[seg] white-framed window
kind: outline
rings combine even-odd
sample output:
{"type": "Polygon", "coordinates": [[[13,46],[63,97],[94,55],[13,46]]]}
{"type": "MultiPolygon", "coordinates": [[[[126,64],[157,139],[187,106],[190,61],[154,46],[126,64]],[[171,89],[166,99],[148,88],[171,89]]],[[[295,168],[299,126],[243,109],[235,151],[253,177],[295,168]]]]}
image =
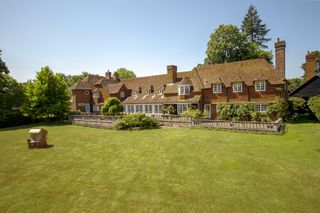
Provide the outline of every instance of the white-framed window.
{"type": "Polygon", "coordinates": [[[99,112],[100,110],[100,106],[98,105],[93,105],[93,112],[99,112]]]}
{"type": "Polygon", "coordinates": [[[98,92],[93,92],[92,95],[93,98],[100,98],[100,93],[98,92]]]}
{"type": "Polygon", "coordinates": [[[185,111],[189,109],[191,106],[191,104],[177,104],[177,114],[181,114],[185,111]]]}
{"type": "Polygon", "coordinates": [[[162,105],[154,105],[154,113],[157,114],[162,114],[162,105]]]}
{"type": "Polygon", "coordinates": [[[124,91],[120,91],[120,98],[124,98],[125,96],[125,95],[124,91]]]}
{"type": "Polygon", "coordinates": [[[218,104],[216,104],[216,113],[218,113],[220,109],[220,105],[218,104]]]}
{"type": "Polygon", "coordinates": [[[233,92],[242,92],[242,82],[234,82],[233,85],[233,92]]]}
{"type": "Polygon", "coordinates": [[[204,106],[204,110],[208,112],[208,118],[211,118],[211,104],[205,104],[204,106]]]}
{"type": "Polygon", "coordinates": [[[260,81],[255,81],[255,90],[258,91],[266,91],[266,81],[264,80],[258,80],[260,81]]]}
{"type": "Polygon", "coordinates": [[[153,109],[152,105],[144,105],[145,110],[143,111],[147,114],[152,114],[153,113],[153,109]]]}
{"type": "Polygon", "coordinates": [[[267,110],[267,104],[256,104],[255,107],[255,111],[262,112],[266,112],[267,110]]]}
{"type": "Polygon", "coordinates": [[[136,112],[143,112],[143,105],[136,105],[136,112]]]}
{"type": "Polygon", "coordinates": [[[179,95],[183,95],[191,93],[190,92],[190,86],[179,86],[179,91],[178,89],[179,95]]]}
{"type": "Polygon", "coordinates": [[[215,93],[221,93],[222,91],[222,87],[221,83],[217,83],[219,84],[213,84],[212,89],[214,94],[215,93]]]}

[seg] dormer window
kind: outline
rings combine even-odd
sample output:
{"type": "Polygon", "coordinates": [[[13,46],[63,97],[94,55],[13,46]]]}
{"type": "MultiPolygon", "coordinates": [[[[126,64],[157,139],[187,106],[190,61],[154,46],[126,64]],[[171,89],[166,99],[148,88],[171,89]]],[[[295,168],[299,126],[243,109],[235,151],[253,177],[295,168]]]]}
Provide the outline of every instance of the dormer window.
{"type": "Polygon", "coordinates": [[[139,91],[138,89],[140,95],[142,92],[142,87],[139,87],[139,91]]]}
{"type": "Polygon", "coordinates": [[[255,90],[258,91],[266,91],[266,81],[264,80],[258,80],[260,81],[255,81],[255,90]]]}
{"type": "Polygon", "coordinates": [[[234,82],[233,85],[233,92],[242,92],[242,82],[234,82]]]}
{"type": "Polygon", "coordinates": [[[154,93],[154,86],[151,85],[150,90],[151,93],[154,93]]]}
{"type": "Polygon", "coordinates": [[[98,92],[93,92],[92,94],[93,98],[100,98],[100,93],[98,92]]]}
{"type": "Polygon", "coordinates": [[[214,94],[215,93],[221,93],[222,89],[221,90],[222,86],[221,83],[216,83],[218,84],[213,84],[212,89],[214,94]]]}
{"type": "Polygon", "coordinates": [[[190,86],[179,86],[179,90],[178,91],[179,95],[185,95],[190,93],[190,86]]]}

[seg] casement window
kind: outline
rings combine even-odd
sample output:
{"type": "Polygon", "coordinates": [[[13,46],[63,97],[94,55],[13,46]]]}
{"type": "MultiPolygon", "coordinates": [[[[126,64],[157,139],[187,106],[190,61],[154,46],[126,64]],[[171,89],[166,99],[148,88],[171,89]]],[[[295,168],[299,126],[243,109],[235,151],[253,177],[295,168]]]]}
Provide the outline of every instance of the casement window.
{"type": "Polygon", "coordinates": [[[93,92],[92,94],[93,98],[100,98],[100,93],[98,92],[93,92]]]}
{"type": "Polygon", "coordinates": [[[143,105],[136,105],[136,112],[143,112],[143,105]]]}
{"type": "Polygon", "coordinates": [[[266,91],[266,81],[265,80],[261,80],[259,81],[255,81],[255,90],[258,91],[266,91]]]}
{"type": "Polygon", "coordinates": [[[266,112],[267,110],[267,105],[265,104],[256,104],[255,107],[255,111],[260,112],[266,112]]]}
{"type": "Polygon", "coordinates": [[[211,118],[211,104],[205,104],[204,106],[204,110],[208,112],[208,118],[211,118]]]}
{"type": "Polygon", "coordinates": [[[177,114],[181,114],[185,111],[189,109],[191,106],[190,104],[177,104],[177,114]]]}
{"type": "Polygon", "coordinates": [[[147,114],[152,114],[153,113],[153,109],[152,105],[144,105],[145,111],[143,111],[147,114]]]}
{"type": "Polygon", "coordinates": [[[221,93],[222,89],[221,89],[222,87],[221,83],[217,83],[219,84],[213,84],[212,89],[213,89],[213,93],[221,93]]]}
{"type": "Polygon", "coordinates": [[[120,98],[124,98],[125,96],[125,95],[124,91],[120,91],[120,98]]]}
{"type": "Polygon", "coordinates": [[[126,113],[131,113],[129,114],[134,113],[135,113],[135,105],[125,105],[125,107],[124,108],[126,113]]]}
{"type": "Polygon", "coordinates": [[[220,107],[220,105],[218,104],[216,104],[216,113],[219,113],[220,107]]]}
{"type": "Polygon", "coordinates": [[[93,105],[93,112],[99,112],[100,110],[100,106],[98,105],[93,105]]]}
{"type": "Polygon", "coordinates": [[[180,86],[178,91],[179,93],[179,95],[183,95],[191,93],[190,92],[190,86],[180,86]]]}
{"type": "Polygon", "coordinates": [[[154,105],[154,113],[157,114],[162,114],[162,105],[154,105]]]}
{"type": "Polygon", "coordinates": [[[242,82],[234,82],[233,85],[233,92],[242,92],[242,82]]]}

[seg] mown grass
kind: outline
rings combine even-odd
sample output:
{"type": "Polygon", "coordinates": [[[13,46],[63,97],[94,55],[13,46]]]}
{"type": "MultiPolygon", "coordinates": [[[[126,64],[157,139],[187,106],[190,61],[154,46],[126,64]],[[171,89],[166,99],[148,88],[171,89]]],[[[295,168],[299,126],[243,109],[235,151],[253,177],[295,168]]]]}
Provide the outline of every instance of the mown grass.
{"type": "Polygon", "coordinates": [[[81,127],[69,125],[42,125],[49,132],[48,143],[54,145],[52,148],[31,150],[27,149],[26,139],[29,126],[0,130],[0,212],[320,212],[320,123],[306,123],[304,124],[288,124],[286,135],[267,135],[194,129],[180,129],[176,128],[139,131],[118,131],[81,127]]]}

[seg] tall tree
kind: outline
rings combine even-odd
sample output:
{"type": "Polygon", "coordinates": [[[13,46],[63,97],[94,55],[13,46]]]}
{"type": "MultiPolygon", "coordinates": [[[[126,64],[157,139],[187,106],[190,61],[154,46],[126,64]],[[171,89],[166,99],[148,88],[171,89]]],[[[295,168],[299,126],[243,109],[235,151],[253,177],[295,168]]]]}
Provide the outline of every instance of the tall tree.
{"type": "Polygon", "coordinates": [[[116,72],[118,73],[120,79],[136,78],[136,74],[132,71],[125,68],[118,68],[116,72]]]}
{"type": "Polygon", "coordinates": [[[268,46],[264,44],[272,39],[266,37],[270,29],[267,28],[266,24],[263,24],[261,19],[255,6],[251,5],[250,6],[242,22],[241,31],[246,35],[249,42],[256,42],[260,46],[263,48],[268,48],[268,46]]]}
{"type": "Polygon", "coordinates": [[[50,117],[56,117],[60,118],[68,112],[69,108],[69,103],[70,97],[67,92],[67,85],[63,78],[62,74],[54,74],[52,70],[48,66],[41,68],[42,69],[37,73],[36,80],[27,84],[25,90],[26,100],[23,108],[24,112],[35,117],[49,118],[50,117]]]}
{"type": "Polygon", "coordinates": [[[9,71],[4,61],[2,60],[1,55],[2,50],[0,48],[0,73],[4,73],[8,74],[9,72],[9,71]]]}
{"type": "Polygon", "coordinates": [[[85,71],[80,74],[78,75],[66,75],[62,73],[59,73],[62,77],[66,83],[68,87],[71,87],[72,85],[80,80],[81,80],[86,77],[89,73],[85,71]]]}
{"type": "Polygon", "coordinates": [[[217,29],[211,34],[206,53],[207,56],[205,60],[205,64],[227,63],[230,62],[245,60],[249,59],[264,58],[271,63],[272,58],[272,54],[270,51],[266,51],[259,48],[258,44],[248,42],[245,35],[241,33],[237,26],[231,25],[220,25],[218,29],[217,29]]]}
{"type": "Polygon", "coordinates": [[[4,126],[6,122],[6,118],[11,115],[17,112],[18,111],[12,110],[15,108],[19,108],[22,104],[24,100],[23,87],[22,85],[18,83],[15,79],[8,74],[2,73],[0,73],[0,126],[4,126]]]}

